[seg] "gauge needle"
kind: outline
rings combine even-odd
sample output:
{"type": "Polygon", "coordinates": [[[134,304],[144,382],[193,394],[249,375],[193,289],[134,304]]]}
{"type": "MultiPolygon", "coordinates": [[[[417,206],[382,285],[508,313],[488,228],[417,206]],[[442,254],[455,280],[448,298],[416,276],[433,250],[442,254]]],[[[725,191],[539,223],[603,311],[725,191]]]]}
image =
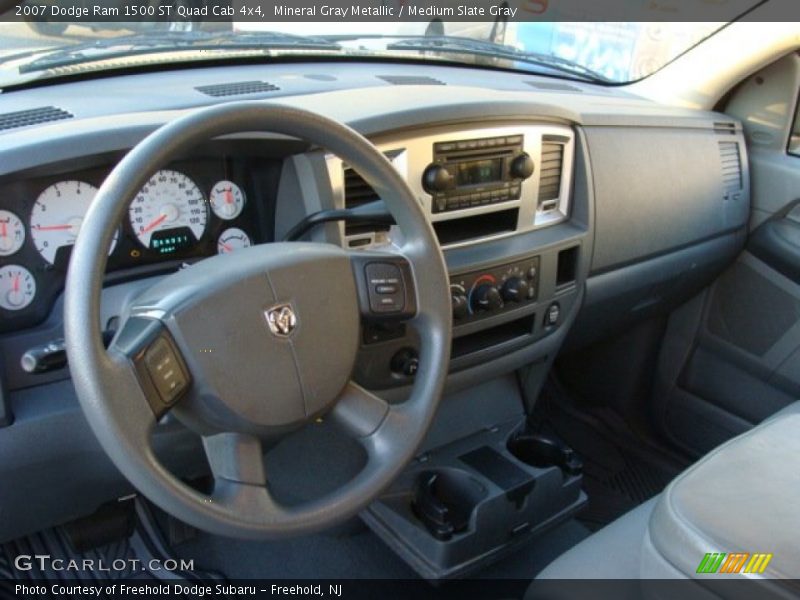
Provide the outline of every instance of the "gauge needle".
{"type": "Polygon", "coordinates": [[[7,237],[7,226],[6,222],[2,222],[1,224],[0,222],[1,227],[0,228],[0,237],[7,237]]]}
{"type": "Polygon", "coordinates": [[[167,214],[163,214],[154,220],[148,225],[140,230],[140,234],[146,233],[153,229],[159,225],[167,218],[167,214]]]}
{"type": "Polygon", "coordinates": [[[227,252],[232,252],[233,249],[232,248],[230,245],[223,242],[219,242],[219,245],[227,252]]]}
{"type": "Polygon", "coordinates": [[[226,190],[226,196],[225,194],[226,202],[226,203],[231,204],[235,203],[234,202],[232,188],[231,190],[230,188],[226,190]]]}
{"type": "Polygon", "coordinates": [[[12,291],[16,293],[17,292],[19,291],[19,284],[20,276],[19,274],[15,276],[15,277],[12,291]]]}
{"type": "Polygon", "coordinates": [[[67,224],[65,225],[58,225],[46,226],[36,225],[36,229],[40,231],[48,231],[67,230],[72,229],[72,225],[67,224]]]}

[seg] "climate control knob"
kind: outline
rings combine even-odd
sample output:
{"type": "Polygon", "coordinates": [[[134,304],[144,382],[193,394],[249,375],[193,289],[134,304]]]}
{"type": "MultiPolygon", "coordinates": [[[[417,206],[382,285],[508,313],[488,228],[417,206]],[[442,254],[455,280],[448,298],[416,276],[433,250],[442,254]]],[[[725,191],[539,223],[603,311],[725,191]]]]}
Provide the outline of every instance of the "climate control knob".
{"type": "Polygon", "coordinates": [[[469,310],[467,297],[463,293],[455,292],[451,295],[452,314],[455,320],[462,319],[468,316],[469,310]]]}
{"type": "Polygon", "coordinates": [[[527,299],[529,285],[527,281],[519,277],[510,277],[504,284],[501,291],[502,299],[508,302],[521,302],[527,299]]]}
{"type": "Polygon", "coordinates": [[[434,193],[446,191],[451,186],[452,180],[452,176],[444,166],[437,164],[430,164],[424,171],[422,177],[422,185],[424,190],[429,193],[434,193]]]}
{"type": "Polygon", "coordinates": [[[533,174],[535,166],[532,158],[526,153],[522,153],[514,158],[511,162],[510,166],[510,173],[514,178],[525,179],[529,178],[533,174]]]}
{"type": "Polygon", "coordinates": [[[472,309],[475,311],[487,311],[496,309],[503,306],[503,299],[497,287],[491,284],[481,284],[472,292],[472,309]]]}

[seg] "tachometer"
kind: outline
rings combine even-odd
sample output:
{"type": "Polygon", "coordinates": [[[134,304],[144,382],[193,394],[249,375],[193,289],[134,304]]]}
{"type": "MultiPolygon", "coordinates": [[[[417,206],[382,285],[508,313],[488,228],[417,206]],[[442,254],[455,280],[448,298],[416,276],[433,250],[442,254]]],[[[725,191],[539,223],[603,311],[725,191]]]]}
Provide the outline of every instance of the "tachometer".
{"type": "Polygon", "coordinates": [[[19,217],[10,211],[0,210],[0,256],[10,256],[19,250],[23,245],[25,238],[25,228],[19,217]]]}
{"type": "Polygon", "coordinates": [[[173,170],[160,170],[145,185],[132,202],[129,209],[130,222],[139,242],[144,246],[164,254],[168,254],[196,243],[204,234],[208,218],[208,208],[203,194],[194,181],[184,174],[173,170]]]}
{"type": "Polygon", "coordinates": [[[209,199],[209,202],[215,215],[224,220],[231,220],[236,218],[242,212],[245,202],[244,194],[240,187],[230,181],[224,180],[218,182],[212,187],[209,199]]]}
{"type": "Polygon", "coordinates": [[[22,266],[14,265],[8,265],[0,268],[0,308],[12,311],[20,310],[28,306],[33,300],[36,293],[36,282],[31,272],[22,266]]]}
{"type": "MultiPolygon", "coordinates": [[[[59,248],[73,245],[81,227],[83,219],[97,191],[93,185],[75,180],[69,180],[56,183],[46,188],[38,197],[33,207],[30,220],[31,235],[35,246],[44,259],[52,265],[55,261],[59,248]]],[[[117,241],[116,233],[108,253],[113,252],[117,241]]]]}

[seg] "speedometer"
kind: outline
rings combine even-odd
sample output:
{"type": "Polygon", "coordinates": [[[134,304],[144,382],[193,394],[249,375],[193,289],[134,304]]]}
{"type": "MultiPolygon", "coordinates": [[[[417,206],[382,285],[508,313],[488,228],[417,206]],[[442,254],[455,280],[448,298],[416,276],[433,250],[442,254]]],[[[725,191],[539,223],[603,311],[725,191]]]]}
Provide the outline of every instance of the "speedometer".
{"type": "MultiPolygon", "coordinates": [[[[81,227],[83,219],[97,191],[93,185],[75,180],[67,180],[50,185],[39,195],[33,207],[30,219],[30,226],[33,242],[42,257],[51,264],[56,262],[57,253],[60,248],[73,245],[81,227]]],[[[116,232],[108,254],[112,253],[118,238],[116,232]]]]}
{"type": "Polygon", "coordinates": [[[160,170],[146,183],[132,202],[129,209],[130,223],[139,242],[145,247],[163,254],[169,254],[194,244],[201,239],[205,231],[208,218],[208,210],[206,201],[201,191],[194,181],[184,174],[173,170],[160,170]]]}

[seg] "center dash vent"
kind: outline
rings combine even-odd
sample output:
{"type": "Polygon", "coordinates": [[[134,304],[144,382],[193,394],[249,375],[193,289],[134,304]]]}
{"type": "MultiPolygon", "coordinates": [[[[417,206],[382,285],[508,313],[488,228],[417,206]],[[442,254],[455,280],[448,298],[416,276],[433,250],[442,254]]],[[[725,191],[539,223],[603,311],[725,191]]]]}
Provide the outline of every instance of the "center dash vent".
{"type": "Polygon", "coordinates": [[[38,108],[0,114],[0,130],[5,130],[30,126],[42,124],[48,122],[73,118],[73,114],[62,109],[52,106],[38,108]]]}
{"type": "Polygon", "coordinates": [[[530,86],[539,89],[551,91],[575,92],[580,93],[584,90],[568,84],[553,82],[527,81],[525,83],[530,86]]]}
{"type": "Polygon", "coordinates": [[[564,144],[552,141],[543,141],[542,146],[542,153],[540,167],[540,178],[538,199],[539,211],[551,210],[557,207],[560,194],[563,165],[564,151],[564,144]]]}
{"type": "MultiPolygon", "coordinates": [[[[379,200],[380,198],[373,188],[366,182],[360,174],[350,167],[344,167],[344,204],[345,208],[350,209],[358,207],[371,202],[379,200]]],[[[357,235],[389,230],[389,225],[383,224],[357,223],[345,223],[345,236],[357,235]]]]}
{"type": "Polygon", "coordinates": [[[199,92],[212,97],[222,97],[270,92],[279,90],[280,88],[268,82],[262,81],[245,81],[202,86],[194,88],[199,92]]]}
{"type": "Polygon", "coordinates": [[[378,76],[378,78],[393,85],[437,85],[442,86],[447,84],[437,79],[431,77],[423,76],[386,75],[384,76],[378,76]]]}
{"type": "Polygon", "coordinates": [[[720,154],[724,195],[726,199],[733,193],[741,191],[743,186],[742,177],[742,169],[739,146],[738,142],[719,142],[719,148],[720,154]]]}

